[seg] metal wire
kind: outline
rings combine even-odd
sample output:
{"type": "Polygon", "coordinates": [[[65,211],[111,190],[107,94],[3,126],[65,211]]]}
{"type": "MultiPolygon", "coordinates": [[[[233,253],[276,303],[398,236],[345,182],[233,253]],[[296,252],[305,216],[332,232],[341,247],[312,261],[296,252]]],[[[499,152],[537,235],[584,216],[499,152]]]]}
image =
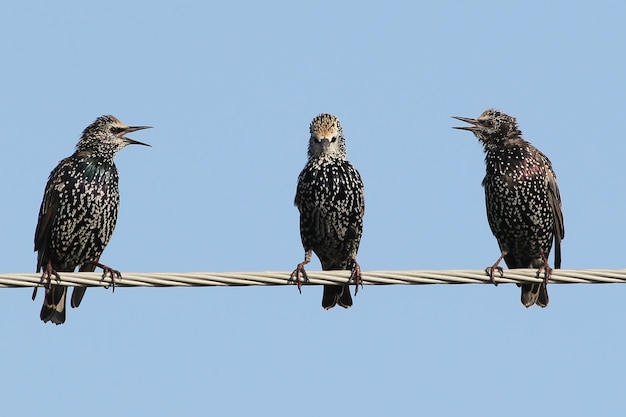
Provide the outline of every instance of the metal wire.
{"type": "MultiPolygon", "coordinates": [[[[116,279],[115,286],[120,287],[162,287],[185,286],[240,286],[263,285],[287,285],[291,271],[269,271],[265,272],[227,272],[157,273],[124,273],[122,279],[116,279]]],[[[406,285],[445,284],[490,284],[490,278],[484,270],[408,270],[406,271],[362,271],[362,277],[364,285],[385,285],[402,284],[406,285]]],[[[571,284],[626,283],[626,269],[613,270],[605,269],[571,270],[561,269],[552,271],[550,283],[571,284]]],[[[53,283],[69,286],[109,286],[111,282],[108,276],[103,280],[101,273],[91,272],[87,273],[60,273],[61,281],[56,281],[53,277],[53,283]]],[[[41,274],[14,273],[12,274],[0,274],[0,288],[34,287],[41,283],[41,274]]],[[[351,271],[307,271],[309,282],[303,285],[346,284],[351,271]]],[[[538,276],[536,269],[516,269],[514,270],[505,270],[501,276],[496,272],[496,283],[540,282],[544,275],[538,276]]]]}

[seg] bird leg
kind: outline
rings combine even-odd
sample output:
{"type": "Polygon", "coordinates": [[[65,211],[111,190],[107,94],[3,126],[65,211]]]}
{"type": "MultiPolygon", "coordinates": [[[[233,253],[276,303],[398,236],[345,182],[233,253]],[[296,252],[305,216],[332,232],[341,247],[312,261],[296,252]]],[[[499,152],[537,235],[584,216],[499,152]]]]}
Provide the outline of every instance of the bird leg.
{"type": "Polygon", "coordinates": [[[355,284],[355,291],[354,295],[356,296],[358,292],[359,287],[359,283],[363,288],[363,283],[361,275],[361,270],[359,265],[356,260],[357,259],[353,259],[353,264],[351,274],[349,278],[348,283],[349,283],[354,280],[355,284]]]}
{"type": "MultiPolygon", "coordinates": [[[[104,281],[104,280],[108,274],[110,276],[111,280],[112,291],[114,292],[115,288],[115,283],[116,279],[121,281],[122,275],[120,271],[111,268],[105,265],[98,262],[98,260],[94,260],[89,262],[94,266],[102,269],[103,273],[100,282],[104,281]]],[[[110,287],[107,285],[103,288],[107,289],[110,287]]]]}
{"type": "Polygon", "coordinates": [[[537,277],[539,277],[541,273],[542,269],[544,272],[544,283],[547,285],[550,278],[552,272],[552,268],[549,266],[547,258],[544,253],[542,249],[540,253],[544,261],[543,265],[538,268],[537,273],[537,277]]]}
{"type": "Polygon", "coordinates": [[[494,270],[498,270],[501,279],[503,276],[503,268],[498,265],[507,254],[507,252],[503,251],[502,251],[501,255],[497,260],[492,266],[486,268],[485,271],[489,276],[492,284],[493,283],[496,287],[498,284],[495,280],[494,274],[494,270]]]}
{"type": "Polygon", "coordinates": [[[38,285],[34,287],[32,296],[32,300],[35,300],[38,288],[38,286],[43,284],[47,280],[46,286],[49,290],[51,283],[51,277],[54,275],[58,283],[61,280],[60,276],[52,266],[51,261],[52,260],[48,260],[46,267],[45,267],[38,285]]]}
{"type": "Polygon", "coordinates": [[[295,276],[295,281],[298,288],[300,295],[301,291],[302,282],[308,283],[309,281],[308,277],[304,268],[304,266],[310,262],[312,258],[312,250],[305,250],[305,257],[304,261],[298,264],[296,268],[291,274],[288,280],[288,284],[293,282],[295,276]],[[302,281],[300,278],[300,273],[302,276],[302,281]]]}
{"type": "Polygon", "coordinates": [[[301,290],[302,282],[308,283],[309,281],[307,274],[304,268],[304,266],[310,262],[310,259],[308,260],[305,259],[304,261],[298,264],[295,270],[291,274],[288,283],[294,282],[294,276],[295,278],[295,282],[301,295],[301,290]],[[302,275],[302,280],[300,279],[300,275],[302,275]]]}

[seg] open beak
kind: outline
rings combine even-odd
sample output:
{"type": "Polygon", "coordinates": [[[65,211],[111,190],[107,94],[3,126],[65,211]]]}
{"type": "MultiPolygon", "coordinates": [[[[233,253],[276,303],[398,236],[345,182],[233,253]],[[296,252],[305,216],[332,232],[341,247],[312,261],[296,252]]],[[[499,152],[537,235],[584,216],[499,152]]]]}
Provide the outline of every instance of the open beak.
{"type": "MultiPolygon", "coordinates": [[[[126,128],[125,127],[123,134],[131,133],[132,132],[145,129],[152,128],[152,126],[130,126],[126,128]]],[[[146,146],[152,146],[150,145],[124,136],[124,138],[128,144],[134,144],[146,146]]]]}
{"type": "Polygon", "coordinates": [[[480,126],[478,120],[470,118],[453,116],[453,118],[471,124],[471,126],[454,127],[452,128],[463,130],[474,131],[479,130],[480,126]]]}

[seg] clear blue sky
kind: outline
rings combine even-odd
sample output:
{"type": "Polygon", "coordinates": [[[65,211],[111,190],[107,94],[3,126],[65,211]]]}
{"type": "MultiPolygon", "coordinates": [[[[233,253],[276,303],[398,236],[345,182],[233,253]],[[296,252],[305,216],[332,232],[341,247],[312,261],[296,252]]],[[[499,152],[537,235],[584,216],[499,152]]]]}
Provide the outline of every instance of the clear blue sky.
{"type": "MultiPolygon", "coordinates": [[[[297,209],[292,205],[297,176],[305,163],[309,121],[322,111],[338,115],[344,128],[349,158],[362,174],[366,187],[366,218],[359,260],[363,269],[480,269],[495,261],[500,252],[487,224],[481,182],[484,172],[482,148],[471,134],[454,130],[453,115],[473,117],[493,106],[517,117],[525,138],[545,152],[554,164],[563,198],[566,233],[563,249],[563,268],[624,268],[624,129],[626,2],[578,2],[380,2],[218,2],[11,2],[1,6],[0,27],[2,98],[0,105],[1,272],[35,272],[33,236],[46,177],[59,160],[71,154],[82,130],[98,116],[111,113],[127,124],[155,126],[130,136],[154,146],[126,148],[118,157],[122,198],[117,229],[101,261],[125,272],[292,270],[302,258],[297,209]]],[[[523,309],[515,285],[364,287],[351,310],[320,308],[322,287],[306,287],[300,296],[295,287],[249,288],[148,288],[90,289],[79,309],[70,309],[65,326],[44,325],[38,318],[42,294],[32,303],[30,289],[0,289],[2,345],[0,367],[3,414],[45,416],[178,415],[259,416],[433,416],[624,415],[626,285],[550,285],[550,307],[523,309]]]]}

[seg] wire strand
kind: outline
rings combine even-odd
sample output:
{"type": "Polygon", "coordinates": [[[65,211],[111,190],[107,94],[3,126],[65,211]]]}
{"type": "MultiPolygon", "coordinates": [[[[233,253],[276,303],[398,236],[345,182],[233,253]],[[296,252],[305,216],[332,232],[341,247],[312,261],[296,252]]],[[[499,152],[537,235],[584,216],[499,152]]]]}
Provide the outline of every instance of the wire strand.
{"type": "MultiPolygon", "coordinates": [[[[122,279],[116,279],[115,287],[235,286],[287,285],[292,271],[267,271],[265,272],[213,272],[167,273],[160,272],[150,273],[124,273],[122,279]]],[[[399,285],[466,284],[491,284],[490,278],[484,270],[408,270],[406,271],[362,271],[362,280],[365,285],[399,285]]],[[[611,270],[607,269],[554,269],[549,282],[559,284],[581,284],[626,283],[626,269],[611,270]]],[[[112,283],[109,276],[103,280],[101,273],[92,272],[60,273],[61,281],[52,278],[52,283],[69,286],[107,287],[112,283]]],[[[518,283],[539,282],[544,279],[542,273],[539,277],[536,269],[516,269],[504,271],[502,275],[495,273],[496,283],[518,283]]],[[[41,274],[14,273],[0,275],[0,288],[17,288],[38,286],[41,282],[41,274]]],[[[307,271],[309,282],[302,285],[346,284],[351,271],[307,271]]]]}

